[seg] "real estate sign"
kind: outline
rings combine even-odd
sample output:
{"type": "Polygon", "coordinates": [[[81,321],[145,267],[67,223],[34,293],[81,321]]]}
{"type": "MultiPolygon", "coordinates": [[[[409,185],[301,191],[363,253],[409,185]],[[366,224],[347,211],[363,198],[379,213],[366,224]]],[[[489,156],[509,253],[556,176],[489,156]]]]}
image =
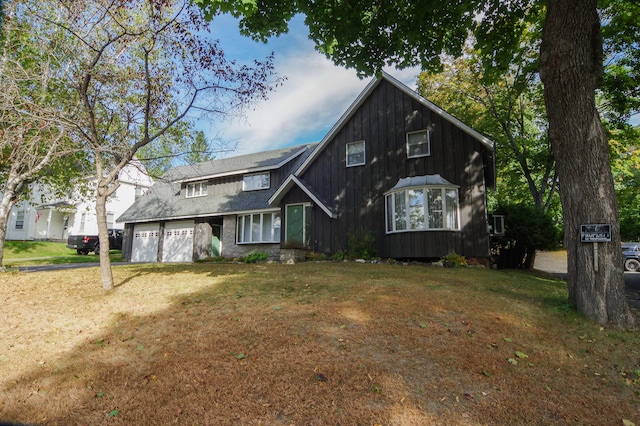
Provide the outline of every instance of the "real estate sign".
{"type": "Polygon", "coordinates": [[[589,243],[602,242],[611,242],[611,224],[582,224],[581,227],[581,242],[589,243]]]}

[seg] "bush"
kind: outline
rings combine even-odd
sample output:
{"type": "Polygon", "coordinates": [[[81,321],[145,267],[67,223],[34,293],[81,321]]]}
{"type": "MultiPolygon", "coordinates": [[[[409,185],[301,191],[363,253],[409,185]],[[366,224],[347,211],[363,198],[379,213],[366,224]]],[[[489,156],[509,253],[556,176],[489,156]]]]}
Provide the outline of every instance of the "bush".
{"type": "Polygon", "coordinates": [[[307,252],[305,255],[306,260],[311,261],[324,261],[328,258],[327,257],[324,253],[311,252],[307,252]]]}
{"type": "Polygon", "coordinates": [[[264,252],[253,252],[246,256],[244,260],[245,263],[255,263],[258,261],[267,260],[268,258],[268,254],[264,252]]]}
{"type": "Polygon", "coordinates": [[[344,261],[347,257],[347,252],[343,250],[338,250],[332,255],[330,259],[334,261],[344,261]]]}
{"type": "Polygon", "coordinates": [[[469,265],[465,257],[454,252],[451,252],[441,258],[440,261],[445,265],[449,264],[455,267],[465,267],[469,265]]]}
{"type": "Polygon", "coordinates": [[[498,267],[532,269],[535,258],[535,251],[540,250],[547,250],[559,248],[561,239],[560,233],[551,216],[532,206],[521,204],[504,204],[499,206],[493,214],[505,215],[505,235],[501,237],[494,237],[492,241],[492,249],[498,256],[498,267]]]}
{"type": "Polygon", "coordinates": [[[355,233],[348,236],[348,256],[354,258],[370,259],[376,256],[375,243],[375,239],[369,231],[364,230],[360,230],[355,233]]]}

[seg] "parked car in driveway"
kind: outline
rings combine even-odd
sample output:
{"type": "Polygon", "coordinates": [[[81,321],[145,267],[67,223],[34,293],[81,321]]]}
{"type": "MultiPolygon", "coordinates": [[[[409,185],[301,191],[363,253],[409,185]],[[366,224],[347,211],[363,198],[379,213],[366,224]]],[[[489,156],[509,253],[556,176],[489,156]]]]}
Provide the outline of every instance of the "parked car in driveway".
{"type": "MultiPolygon", "coordinates": [[[[99,255],[100,247],[98,235],[70,235],[67,240],[66,248],[75,249],[78,254],[85,255],[92,251],[97,255],[99,255]]],[[[122,246],[123,230],[119,229],[108,229],[109,241],[109,248],[112,249],[121,250],[122,246]]]]}
{"type": "Polygon", "coordinates": [[[622,247],[624,260],[624,270],[632,272],[640,272],[640,243],[635,242],[631,243],[622,243],[622,247]]]}

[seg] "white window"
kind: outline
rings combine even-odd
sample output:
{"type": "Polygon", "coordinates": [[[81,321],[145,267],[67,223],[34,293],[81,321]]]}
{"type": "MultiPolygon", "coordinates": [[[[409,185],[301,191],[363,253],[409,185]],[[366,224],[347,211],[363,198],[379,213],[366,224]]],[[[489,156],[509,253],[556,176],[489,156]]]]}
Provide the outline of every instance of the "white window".
{"type": "Polygon", "coordinates": [[[426,230],[459,230],[458,215],[458,189],[447,187],[419,187],[395,191],[386,195],[387,225],[387,233],[426,230]]]}
{"type": "Polygon", "coordinates": [[[238,216],[237,227],[237,243],[276,243],[280,241],[280,236],[281,222],[279,213],[253,213],[255,214],[242,215],[238,216]]]}
{"type": "Polygon", "coordinates": [[[243,190],[246,191],[266,189],[270,189],[270,172],[260,173],[245,175],[243,178],[243,190]]]}
{"type": "Polygon", "coordinates": [[[134,200],[136,200],[142,196],[143,194],[143,188],[140,186],[135,186],[134,200]]]}
{"type": "Polygon", "coordinates": [[[203,196],[207,195],[207,181],[202,181],[200,182],[188,183],[186,186],[186,196],[187,198],[203,196]]]}
{"type": "Polygon", "coordinates": [[[407,154],[408,158],[412,158],[426,156],[430,156],[430,138],[428,129],[415,132],[407,133],[407,154]]]}
{"type": "Polygon", "coordinates": [[[108,212],[107,215],[106,219],[107,223],[107,227],[108,229],[112,229],[114,226],[115,219],[114,218],[115,216],[113,212],[108,212]]]}
{"type": "Polygon", "coordinates": [[[79,232],[82,233],[83,233],[85,229],[86,217],[86,213],[82,213],[81,215],[79,228],[79,232]]]}
{"type": "Polygon", "coordinates": [[[346,144],[346,166],[348,167],[361,165],[365,165],[365,141],[359,141],[346,144]]]}
{"type": "Polygon", "coordinates": [[[20,230],[24,229],[25,213],[26,212],[22,210],[18,210],[16,215],[15,228],[16,230],[20,230]]]}

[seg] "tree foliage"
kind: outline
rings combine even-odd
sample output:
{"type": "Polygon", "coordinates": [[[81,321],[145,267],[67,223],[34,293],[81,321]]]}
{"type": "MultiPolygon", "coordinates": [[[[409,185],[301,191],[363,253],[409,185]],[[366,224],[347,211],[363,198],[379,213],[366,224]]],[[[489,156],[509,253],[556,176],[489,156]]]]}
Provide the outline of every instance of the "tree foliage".
{"type": "Polygon", "coordinates": [[[504,267],[513,268],[532,269],[536,251],[555,249],[559,247],[561,238],[553,218],[548,214],[529,204],[499,204],[495,210],[495,214],[504,216],[505,235],[494,239],[492,249],[497,252],[499,266],[502,261],[504,267]]]}
{"type": "MultiPolygon", "coordinates": [[[[523,43],[522,51],[518,54],[521,59],[500,77],[488,82],[484,77],[487,73],[477,52],[469,49],[463,57],[446,61],[440,73],[422,72],[418,79],[418,91],[423,95],[474,128],[489,136],[496,143],[498,179],[495,195],[499,201],[510,203],[529,203],[545,213],[551,208],[559,210],[557,191],[558,183],[553,155],[547,136],[547,124],[541,83],[535,71],[533,51],[537,43],[523,43]]],[[[525,32],[523,41],[531,41],[531,32],[525,32]]]]}
{"type": "Polygon", "coordinates": [[[0,35],[0,79],[2,89],[0,93],[0,190],[2,197],[0,204],[0,269],[2,264],[7,226],[12,207],[29,196],[30,185],[37,181],[48,186],[53,191],[66,192],[81,166],[84,154],[69,137],[68,128],[61,118],[59,99],[67,97],[68,92],[58,73],[64,65],[64,57],[57,55],[56,48],[60,41],[60,33],[52,33],[50,38],[43,38],[39,30],[25,15],[26,7],[35,6],[36,2],[11,0],[2,4],[2,31],[0,35]]]}
{"type": "MultiPolygon", "coordinates": [[[[264,99],[280,80],[274,75],[271,56],[253,66],[241,65],[226,58],[216,42],[207,36],[208,25],[199,9],[191,6],[189,0],[93,0],[84,2],[66,1],[43,2],[28,13],[43,28],[65,31],[64,44],[58,46],[68,59],[62,77],[71,90],[71,95],[64,107],[65,120],[72,138],[82,144],[90,156],[97,181],[96,198],[96,213],[101,247],[108,247],[106,201],[119,188],[119,173],[135,156],[139,149],[165,137],[165,143],[171,144],[170,134],[181,135],[180,125],[195,113],[207,115],[221,115],[238,114],[255,99],[264,99]]],[[[103,289],[112,289],[113,285],[108,249],[100,251],[103,289]]]]}

